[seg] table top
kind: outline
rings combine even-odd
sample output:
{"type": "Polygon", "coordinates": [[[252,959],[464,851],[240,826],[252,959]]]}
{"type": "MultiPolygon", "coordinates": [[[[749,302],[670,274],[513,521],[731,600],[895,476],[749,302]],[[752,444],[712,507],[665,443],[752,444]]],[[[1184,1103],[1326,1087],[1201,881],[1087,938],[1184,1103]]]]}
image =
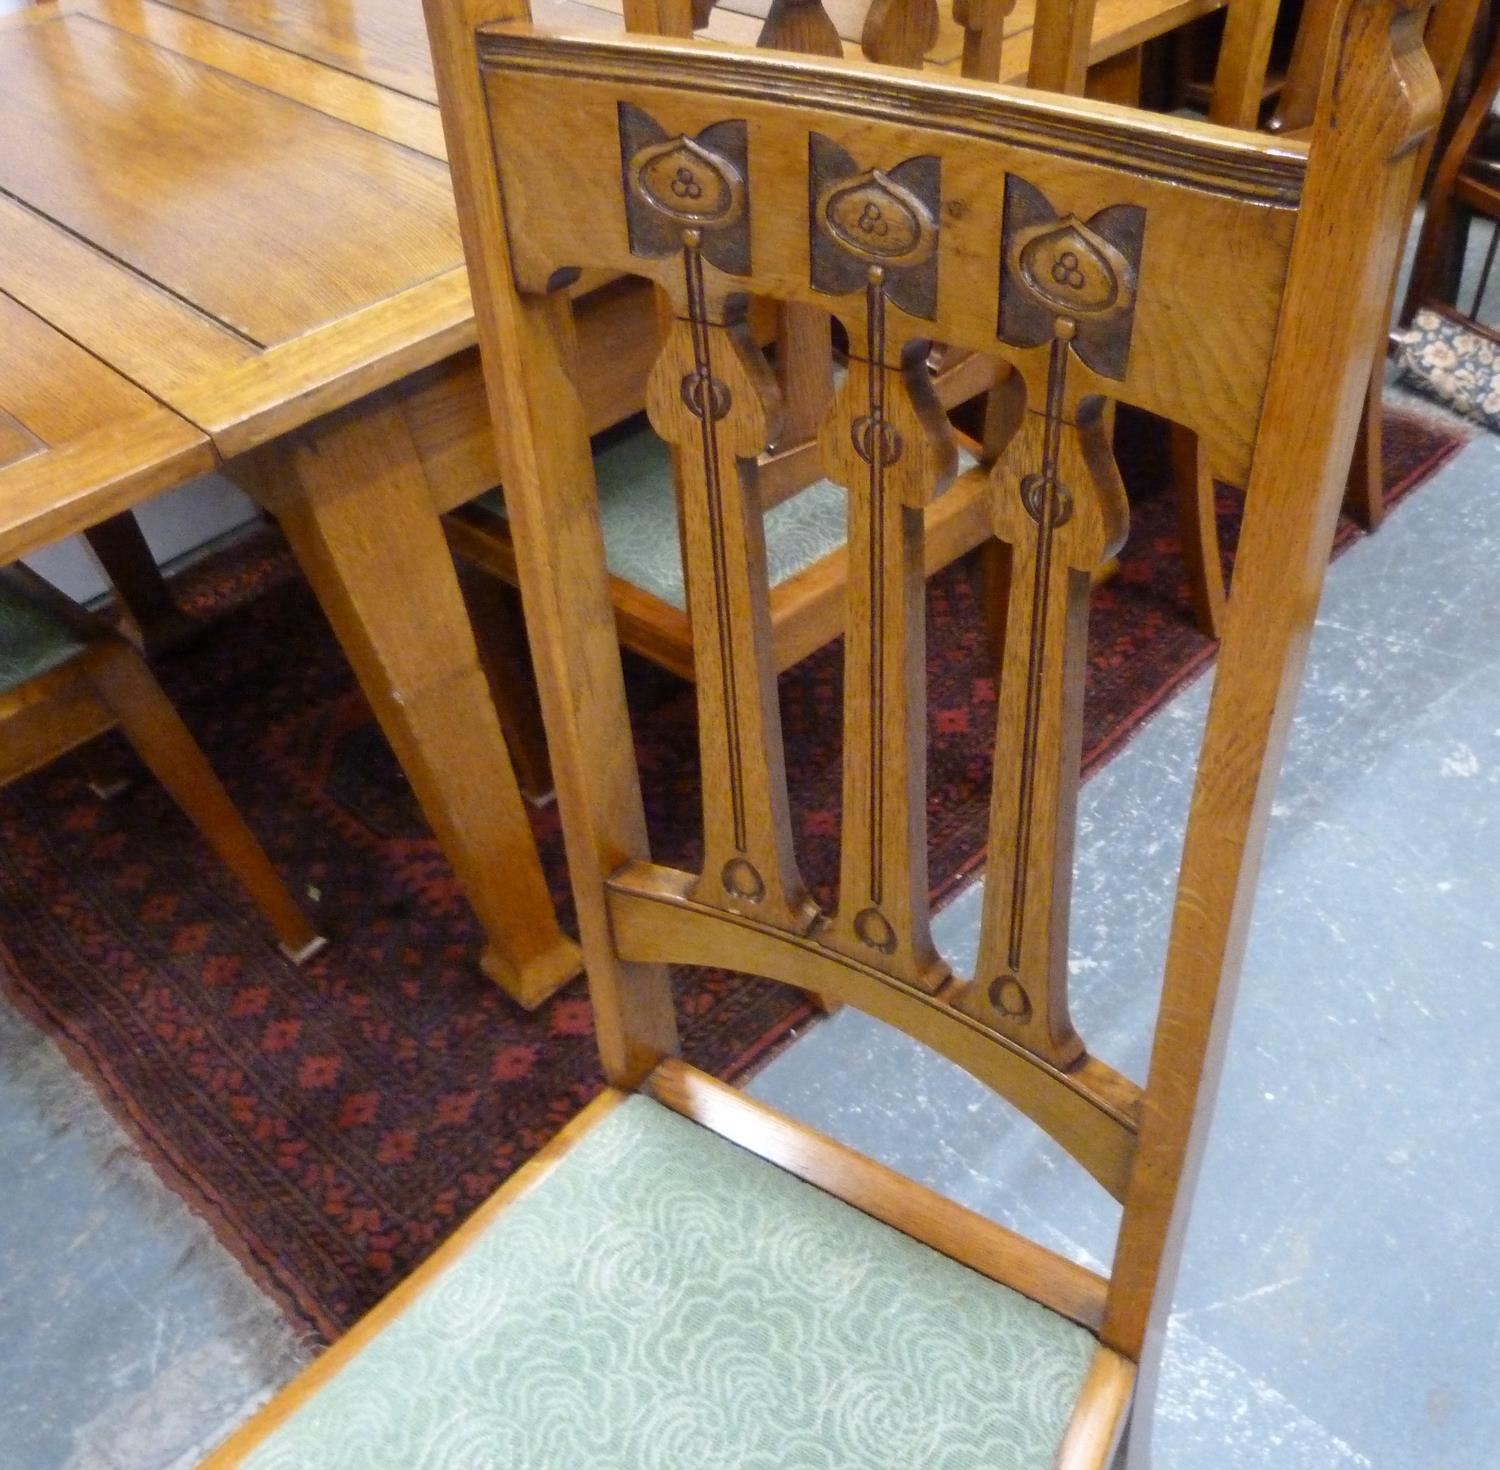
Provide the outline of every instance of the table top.
{"type": "MultiPolygon", "coordinates": [[[[91,384],[91,411],[75,422],[43,417],[14,371],[0,374],[0,533],[12,547],[23,503],[37,536],[84,516],[73,441],[103,445],[92,409],[117,415],[115,476],[91,465],[102,519],[133,485],[138,497],[198,471],[207,455],[230,459],[470,346],[476,336],[419,0],[58,0],[21,8],[0,0],[0,302],[29,338],[52,328],[28,373],[91,384]],[[150,477],[125,442],[129,428],[167,467],[150,477]],[[62,518],[35,515],[49,475],[62,518]]],[[[1223,0],[1098,0],[1094,59],[1110,55],[1218,5],[1223,0]]],[[[533,0],[538,24],[621,28],[622,0],[533,0]]],[[[707,34],[753,44],[769,0],[720,0],[707,34]]],[[[1020,0],[1008,20],[1007,72],[1024,69],[1034,0],[1020,0]]],[[[866,0],[829,0],[829,9],[853,52],[866,0]]],[[[962,37],[946,5],[934,63],[956,67],[962,37]]]]}
{"type": "Polygon", "coordinates": [[[0,138],[0,288],[209,434],[226,458],[467,345],[474,333],[456,217],[435,108],[148,0],[66,0],[0,19],[0,88],[7,124],[0,138]]]}
{"type": "Polygon", "coordinates": [[[0,295],[0,486],[0,566],[52,541],[81,530],[119,509],[213,467],[214,456],[207,436],[6,295],[0,295]]]}

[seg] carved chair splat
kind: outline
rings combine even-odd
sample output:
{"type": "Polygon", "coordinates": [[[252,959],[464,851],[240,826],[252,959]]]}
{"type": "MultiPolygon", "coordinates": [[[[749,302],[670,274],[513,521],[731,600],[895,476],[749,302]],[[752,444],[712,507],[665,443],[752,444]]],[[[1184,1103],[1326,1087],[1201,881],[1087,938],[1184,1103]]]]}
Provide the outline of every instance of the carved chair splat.
{"type": "MultiPolygon", "coordinates": [[[[1131,1470],[1146,1465],[1149,1407],[1181,1238],[1225,1038],[1265,825],[1357,424],[1368,342],[1410,187],[1413,144],[1434,123],[1434,81],[1420,44],[1421,11],[1396,0],[1346,0],[1309,145],[975,83],[682,42],[552,35],[526,25],[522,0],[476,32],[486,0],[431,0],[431,27],[492,403],[506,412],[497,443],[507,481],[601,1048],[612,1089],[426,1269],[209,1463],[261,1469],[348,1434],[380,1373],[425,1352],[442,1432],[505,1433],[519,1462],[544,1466],[550,1393],[502,1374],[467,1424],[452,1312],[466,1292],[442,1291],[436,1339],[425,1288],[504,1275],[505,1220],[587,1186],[587,1140],[652,1112],[616,1089],[636,1089],[699,1125],[692,1135],[749,1194],[765,1160],[849,1207],[843,1230],[868,1216],[974,1269],[970,1293],[998,1280],[1090,1336],[1074,1371],[1077,1400],[1015,1464],[1105,1470],[1127,1430],[1131,1470]],[[1088,1053],[1073,1033],[1062,983],[1076,685],[1078,584],[1120,535],[1124,501],[1097,432],[1103,400],[1127,401],[1193,427],[1225,473],[1249,484],[1238,574],[1197,773],[1149,1077],[1143,1089],[1088,1053]],[[1039,1124],[1124,1207],[1109,1282],[943,1202],[675,1061],[667,965],[715,964],[797,985],[862,1007],[952,1059],[1039,1124]],[[672,319],[651,384],[651,416],[677,449],[691,510],[692,615],[715,662],[700,695],[708,856],[700,873],[654,864],[646,840],[567,303],[556,287],[577,266],[648,275],[670,301],[672,319]],[[850,526],[843,872],[831,913],[806,903],[783,826],[786,779],[768,687],[764,568],[746,503],[776,417],[771,380],[737,322],[740,295],[819,306],[845,324],[853,359],[818,439],[823,466],[847,488],[850,526]],[[920,746],[923,507],[977,494],[1021,569],[1000,678],[1017,686],[999,755],[1034,776],[1027,818],[1011,781],[996,821],[1029,856],[1019,970],[952,977],[932,957],[924,896],[897,860],[919,869],[925,838],[920,746]],[[918,362],[932,338],[1002,359],[1013,368],[1011,436],[994,465],[955,473],[950,438],[918,362]]],[[[573,1311],[633,1319],[582,1251],[550,1266],[573,1311]]],[[[361,1441],[373,1470],[428,1470],[443,1448],[411,1445],[412,1416],[391,1416],[397,1450],[361,1441]]],[[[988,965],[1011,961],[1013,867],[990,875],[1003,900],[986,918],[988,965]]],[[[673,1254],[676,1227],[694,1208],[664,1210],[652,1260],[717,1280],[710,1257],[673,1254]]],[[[653,1180],[616,1151],[608,1177],[649,1198],[653,1180]]],[[[626,1409],[636,1423],[657,1386],[635,1381],[626,1409]]],[[[775,1412],[814,1415],[789,1386],[775,1412]]],[[[607,1417],[619,1397],[602,1394],[579,1411],[607,1417]]],[[[513,1312],[497,1331],[531,1331],[513,1312]]]]}

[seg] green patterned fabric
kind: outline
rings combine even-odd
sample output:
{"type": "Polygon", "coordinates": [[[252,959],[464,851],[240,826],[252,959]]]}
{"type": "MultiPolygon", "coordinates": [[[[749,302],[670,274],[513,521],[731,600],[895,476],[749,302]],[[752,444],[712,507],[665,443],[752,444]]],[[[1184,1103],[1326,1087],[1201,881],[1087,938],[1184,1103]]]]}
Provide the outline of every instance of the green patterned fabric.
{"type": "MultiPolygon", "coordinates": [[[[686,592],[677,525],[677,508],[666,444],[646,427],[597,451],[594,461],[607,566],[612,574],[680,610],[686,610],[686,592]]],[[[769,510],[764,520],[770,585],[775,586],[816,563],[844,543],[846,532],[846,494],[843,488],[824,478],[769,510]]],[[[475,502],[496,515],[506,514],[501,491],[493,490],[475,502]]],[[[960,456],[960,472],[976,463],[968,454],[960,456]]]]}
{"type": "Polygon", "coordinates": [[[0,693],[7,693],[32,679],[62,665],[81,651],[85,645],[66,624],[36,604],[0,576],[0,693]]]}
{"type": "Polygon", "coordinates": [[[857,1211],[643,1097],[632,1097],[595,1126],[536,1188],[513,1205],[398,1319],[244,1461],[253,1470],[782,1470],[1048,1470],[1095,1345],[1088,1332],[857,1211]]]}

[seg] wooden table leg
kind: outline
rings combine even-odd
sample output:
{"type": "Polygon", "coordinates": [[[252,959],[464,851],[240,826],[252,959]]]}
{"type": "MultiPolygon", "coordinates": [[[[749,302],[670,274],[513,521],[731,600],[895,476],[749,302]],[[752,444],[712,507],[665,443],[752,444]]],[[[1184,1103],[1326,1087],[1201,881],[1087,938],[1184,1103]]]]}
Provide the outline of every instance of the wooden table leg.
{"type": "Polygon", "coordinates": [[[278,518],[446,855],[452,863],[489,938],[482,968],[524,1007],[533,1008],[581,969],[578,951],[559,929],[444,537],[406,421],[390,394],[381,393],[331,415],[228,466],[227,471],[278,518]]]}

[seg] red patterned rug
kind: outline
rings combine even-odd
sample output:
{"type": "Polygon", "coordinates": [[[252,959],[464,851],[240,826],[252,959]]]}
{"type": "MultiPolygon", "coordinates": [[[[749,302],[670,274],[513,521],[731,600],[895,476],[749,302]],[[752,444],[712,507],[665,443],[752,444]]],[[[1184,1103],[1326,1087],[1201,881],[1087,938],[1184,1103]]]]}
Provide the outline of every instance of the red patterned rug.
{"type": "MultiPolygon", "coordinates": [[[[213,1222],[225,1242],[292,1315],[324,1339],[337,1335],[395,1283],[600,1088],[587,998],[576,982],[534,1016],[518,1011],[477,973],[478,931],[313,601],[274,531],[262,531],[190,569],[178,586],[188,608],[215,621],[205,636],[164,670],[164,680],[274,858],[311,901],[331,948],[302,972],[281,962],[259,920],[154,783],[143,777],[125,799],[99,804],[69,760],[0,793],[0,957],[11,996],[46,1027],[172,1186],[213,1222]]],[[[1088,678],[1085,765],[1096,769],[1152,711],[1208,663],[1214,647],[1190,622],[1170,504],[1135,478],[1133,531],[1119,577],[1094,598],[1088,678]]],[[[995,688],[967,568],[956,566],[934,581],[929,604],[931,873],[937,895],[949,892],[981,863],[995,688]]],[[[803,871],[823,892],[836,876],[840,648],[831,646],[782,678],[788,763],[803,871]]],[[[656,853],[689,862],[699,837],[692,690],[640,662],[627,671],[656,853]]],[[[678,976],[685,1049],[690,1059],[726,1077],[741,1076],[812,1017],[798,994],[717,971],[678,976]]],[[[1387,493],[1393,500],[1434,471],[1463,441],[1413,417],[1387,415],[1387,493]]],[[[533,814],[552,891],[568,913],[556,810],[533,814]]],[[[1226,545],[1235,535],[1234,500],[1221,507],[1226,545]]]]}

